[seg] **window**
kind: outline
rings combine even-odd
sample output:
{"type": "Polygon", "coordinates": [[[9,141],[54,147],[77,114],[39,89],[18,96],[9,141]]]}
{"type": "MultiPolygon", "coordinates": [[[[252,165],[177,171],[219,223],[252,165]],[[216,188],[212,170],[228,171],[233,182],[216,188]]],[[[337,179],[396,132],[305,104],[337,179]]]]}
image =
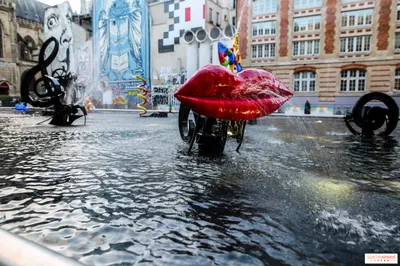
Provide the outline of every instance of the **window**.
{"type": "Polygon", "coordinates": [[[9,95],[9,85],[6,83],[4,82],[0,84],[0,95],[9,95]]]}
{"type": "Polygon", "coordinates": [[[236,0],[233,0],[233,9],[236,9],[236,0]]]}
{"type": "Polygon", "coordinates": [[[319,50],[320,41],[318,40],[310,40],[306,41],[297,41],[293,43],[293,56],[316,55],[320,54],[319,53],[320,48],[319,50]]]}
{"type": "Polygon", "coordinates": [[[295,0],[294,3],[295,10],[296,9],[300,9],[316,7],[320,7],[322,4],[322,0],[295,0]]]}
{"type": "Polygon", "coordinates": [[[219,22],[220,17],[218,16],[220,16],[219,12],[216,12],[216,24],[219,25],[220,25],[220,20],[219,22]]]}
{"type": "Polygon", "coordinates": [[[395,36],[395,49],[400,49],[400,32],[397,32],[395,36]]]}
{"type": "Polygon", "coordinates": [[[212,16],[213,9],[211,8],[209,8],[209,22],[211,22],[212,24],[213,20],[213,14],[212,16]]]}
{"type": "Polygon", "coordinates": [[[25,60],[31,60],[31,55],[30,51],[24,42],[20,41],[19,43],[20,53],[20,59],[25,60]]]}
{"type": "Polygon", "coordinates": [[[298,32],[313,31],[320,30],[321,22],[321,16],[311,16],[309,17],[295,18],[294,21],[294,32],[298,32]]]}
{"type": "Polygon", "coordinates": [[[349,91],[347,92],[356,91],[365,91],[366,83],[366,72],[365,70],[361,70],[351,69],[353,70],[342,71],[341,74],[341,84],[340,91],[349,91]]]}
{"type": "Polygon", "coordinates": [[[363,52],[369,52],[370,50],[371,36],[356,36],[354,37],[345,37],[340,39],[340,52],[342,53],[363,52]]]}
{"type": "Polygon", "coordinates": [[[3,58],[3,43],[2,28],[0,24],[0,26],[0,58],[3,58]]]}
{"type": "Polygon", "coordinates": [[[252,58],[271,58],[275,57],[275,43],[268,43],[270,44],[253,45],[252,48],[252,58]]]}
{"type": "Polygon", "coordinates": [[[394,91],[400,91],[400,68],[398,69],[396,69],[395,72],[395,84],[394,91]]]}
{"type": "Polygon", "coordinates": [[[236,17],[232,17],[232,25],[235,26],[236,26],[236,17]]]}
{"type": "Polygon", "coordinates": [[[315,72],[309,71],[301,71],[303,72],[298,72],[294,74],[294,91],[303,92],[310,92],[315,91],[316,77],[316,76],[315,72]]]}
{"type": "Polygon", "coordinates": [[[342,15],[342,22],[341,26],[344,27],[352,27],[359,26],[372,25],[373,9],[365,9],[367,10],[362,10],[347,12],[343,12],[342,15]]]}
{"type": "Polygon", "coordinates": [[[276,21],[267,21],[269,22],[254,23],[253,26],[253,36],[260,36],[271,35],[275,35],[276,33],[276,21]]]}
{"type": "Polygon", "coordinates": [[[253,15],[256,15],[269,13],[273,13],[277,11],[277,0],[254,0],[253,5],[253,15]]]}
{"type": "Polygon", "coordinates": [[[400,21],[400,5],[398,5],[397,8],[397,20],[400,21]]]}

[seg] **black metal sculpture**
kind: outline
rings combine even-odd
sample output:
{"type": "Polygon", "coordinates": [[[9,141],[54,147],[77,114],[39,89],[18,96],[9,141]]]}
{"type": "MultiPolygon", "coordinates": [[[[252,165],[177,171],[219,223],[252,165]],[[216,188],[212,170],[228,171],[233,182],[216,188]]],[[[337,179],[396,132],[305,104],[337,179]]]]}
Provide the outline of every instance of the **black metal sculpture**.
{"type": "Polygon", "coordinates": [[[386,136],[390,135],[396,127],[399,119],[399,108],[393,98],[384,93],[376,92],[372,92],[361,97],[356,103],[352,110],[352,112],[345,117],[345,123],[348,128],[354,135],[373,136],[373,135],[386,136]]]}
{"type": "Polygon", "coordinates": [[[23,101],[30,104],[35,107],[47,107],[54,106],[54,114],[50,123],[50,124],[62,126],[70,125],[77,119],[87,115],[86,109],[83,107],[78,105],[66,104],[64,100],[65,92],[65,87],[69,86],[73,79],[72,75],[67,75],[63,72],[54,71],[53,76],[49,76],[47,72],[47,68],[56,57],[59,49],[59,44],[56,38],[52,37],[47,40],[46,41],[41,48],[39,55],[39,64],[30,69],[23,75],[21,83],[21,97],[23,101]],[[49,56],[45,59],[45,53],[47,49],[51,49],[51,45],[53,42],[53,48],[49,56]],[[78,114],[80,109],[83,114],[78,114]]]}
{"type": "Polygon", "coordinates": [[[237,152],[239,150],[243,141],[246,123],[246,121],[231,121],[218,119],[201,115],[195,113],[188,107],[181,103],[179,111],[179,115],[178,122],[180,134],[183,141],[189,144],[189,148],[188,153],[190,153],[195,142],[198,144],[198,148],[200,152],[203,152],[220,154],[224,151],[225,145],[228,137],[235,138],[238,143],[237,152]]]}

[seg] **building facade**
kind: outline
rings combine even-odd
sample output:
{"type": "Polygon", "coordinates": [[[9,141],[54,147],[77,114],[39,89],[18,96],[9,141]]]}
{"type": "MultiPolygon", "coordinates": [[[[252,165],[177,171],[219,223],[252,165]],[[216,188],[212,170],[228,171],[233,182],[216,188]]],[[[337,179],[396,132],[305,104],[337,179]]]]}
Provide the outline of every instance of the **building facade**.
{"type": "Polygon", "coordinates": [[[0,3],[0,95],[19,96],[19,89],[22,73],[36,64],[38,59],[39,48],[43,42],[42,36],[43,32],[43,24],[44,10],[47,5],[34,1],[26,0],[28,1],[2,0],[0,3]]]}
{"type": "Polygon", "coordinates": [[[291,88],[295,92],[290,104],[297,106],[303,106],[307,100],[315,107],[320,106],[320,111],[337,114],[342,114],[351,108],[359,97],[369,92],[378,91],[394,96],[395,100],[400,104],[400,0],[371,0],[367,1],[353,0],[240,0],[238,4],[237,15],[241,14],[239,29],[240,37],[240,48],[244,67],[261,68],[270,71],[291,88]]]}
{"type": "Polygon", "coordinates": [[[231,37],[236,29],[228,27],[234,25],[236,21],[236,14],[234,5],[235,1],[211,0],[176,0],[160,1],[152,0],[149,5],[152,18],[151,38],[152,42],[152,84],[181,84],[196,71],[201,67],[210,63],[218,63],[217,50],[217,44],[219,40],[228,39],[229,43],[231,37]],[[227,39],[225,34],[230,35],[227,39]]]}

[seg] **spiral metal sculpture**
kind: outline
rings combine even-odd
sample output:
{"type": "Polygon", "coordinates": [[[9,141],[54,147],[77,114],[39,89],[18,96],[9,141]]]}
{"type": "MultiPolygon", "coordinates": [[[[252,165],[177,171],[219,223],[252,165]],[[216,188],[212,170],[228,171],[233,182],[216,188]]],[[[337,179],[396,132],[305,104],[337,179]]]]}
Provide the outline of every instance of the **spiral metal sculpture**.
{"type": "Polygon", "coordinates": [[[396,128],[399,118],[399,107],[392,97],[380,92],[372,92],[361,97],[356,103],[352,110],[352,112],[345,117],[345,121],[346,125],[352,134],[365,136],[369,137],[374,135],[387,136],[391,134],[396,128]]]}
{"type": "Polygon", "coordinates": [[[146,90],[146,85],[147,83],[145,79],[139,76],[136,77],[137,80],[140,80],[144,83],[137,87],[138,89],[138,91],[142,91],[144,93],[140,94],[138,92],[138,97],[143,100],[141,103],[137,104],[137,108],[138,108],[144,111],[140,113],[140,116],[142,116],[146,114],[147,113],[147,109],[143,106],[147,103],[147,98],[146,96],[148,92],[147,88],[146,90]]]}

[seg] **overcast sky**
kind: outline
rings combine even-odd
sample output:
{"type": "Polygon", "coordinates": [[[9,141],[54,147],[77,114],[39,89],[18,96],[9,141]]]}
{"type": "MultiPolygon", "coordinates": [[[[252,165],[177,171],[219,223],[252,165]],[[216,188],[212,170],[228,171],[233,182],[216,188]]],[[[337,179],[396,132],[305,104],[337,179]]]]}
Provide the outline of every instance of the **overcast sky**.
{"type": "MultiPolygon", "coordinates": [[[[68,0],[71,6],[73,11],[79,13],[80,11],[80,0],[68,0]]],[[[39,0],[37,1],[42,2],[52,6],[55,5],[59,4],[66,1],[67,0],[39,0]]]]}

